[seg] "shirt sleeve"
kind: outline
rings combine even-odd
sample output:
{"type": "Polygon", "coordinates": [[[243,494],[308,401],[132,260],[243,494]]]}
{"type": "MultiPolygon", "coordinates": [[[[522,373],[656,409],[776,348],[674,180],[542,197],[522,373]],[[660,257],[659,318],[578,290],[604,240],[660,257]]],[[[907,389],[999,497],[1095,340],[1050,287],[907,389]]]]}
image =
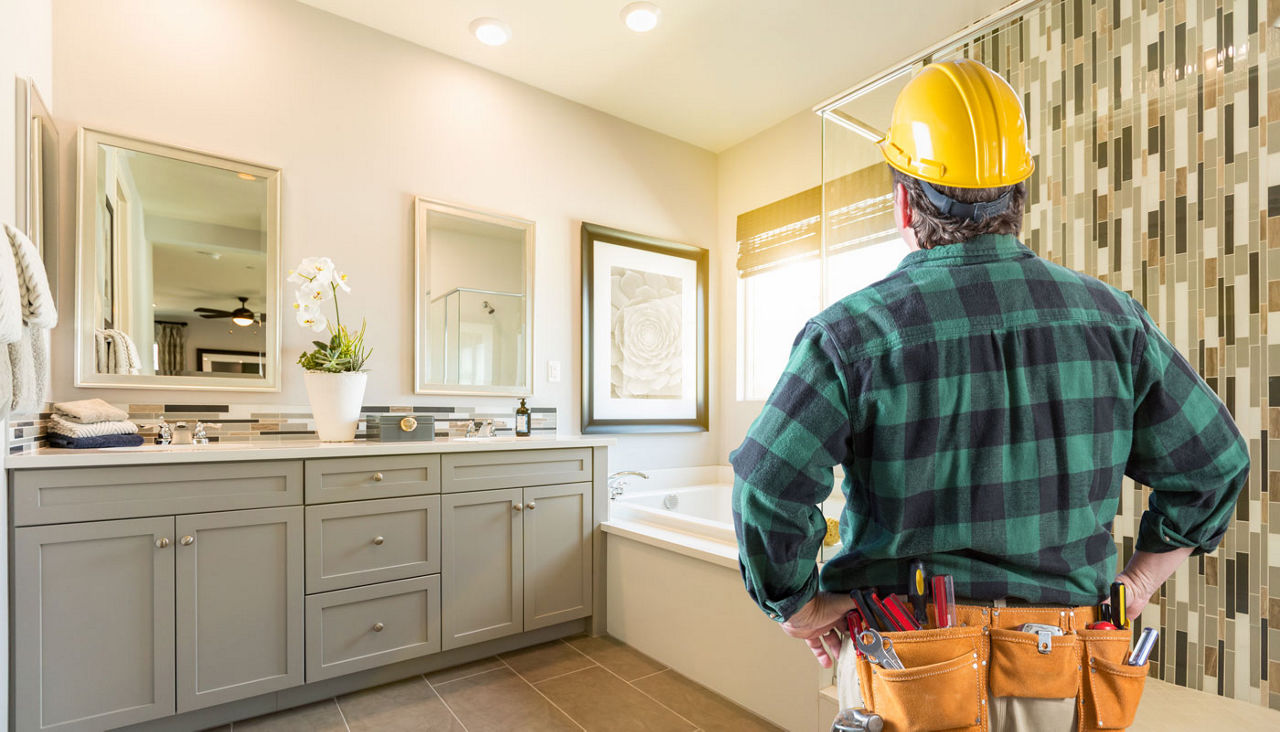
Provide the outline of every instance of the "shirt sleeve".
{"type": "Polygon", "coordinates": [[[785,621],[816,594],[818,586],[817,558],[827,528],[819,504],[831,494],[834,481],[832,467],[843,462],[849,450],[851,432],[845,376],[834,344],[823,326],[810,321],[797,338],[784,373],[740,447],[729,456],[735,473],[733,507],[741,570],[748,593],[773,620],[785,621]]]}
{"type": "Polygon", "coordinates": [[[1142,515],[1136,545],[1137,550],[1159,553],[1192,546],[1194,555],[1211,551],[1222,541],[1240,491],[1247,483],[1249,468],[1248,449],[1227,408],[1135,301],[1144,329],[1139,339],[1140,352],[1135,373],[1135,414],[1132,445],[1125,474],[1153,489],[1147,511],[1142,515]]]}

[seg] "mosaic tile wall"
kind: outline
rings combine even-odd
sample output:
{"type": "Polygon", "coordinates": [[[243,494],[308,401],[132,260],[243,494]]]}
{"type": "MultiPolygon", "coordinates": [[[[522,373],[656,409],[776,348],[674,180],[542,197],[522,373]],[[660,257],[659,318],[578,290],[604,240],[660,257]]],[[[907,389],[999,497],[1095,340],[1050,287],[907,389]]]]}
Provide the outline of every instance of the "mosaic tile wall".
{"type": "MultiPolygon", "coordinates": [[[[130,419],[139,425],[141,433],[151,441],[161,418],[170,423],[183,422],[193,425],[196,421],[205,422],[210,441],[243,442],[275,442],[287,440],[315,440],[314,424],[309,407],[266,404],[175,404],[152,403],[115,405],[129,412],[130,419]]],[[[384,414],[414,414],[434,416],[436,439],[464,436],[468,420],[492,419],[498,436],[510,436],[514,431],[514,407],[508,411],[482,410],[466,406],[377,406],[365,405],[357,428],[356,439],[368,439],[368,422],[384,414]]],[[[10,415],[10,455],[31,451],[43,446],[51,407],[36,415],[10,415]]],[[[557,412],[555,408],[530,407],[532,435],[555,436],[557,428],[557,412]]]]}
{"type": "MultiPolygon", "coordinates": [[[[1268,331],[1280,329],[1280,185],[1270,184],[1271,158],[1280,154],[1280,31],[1271,25],[1280,15],[1280,0],[1049,0],[957,52],[991,64],[1024,94],[1037,170],[1030,183],[1025,241],[1043,257],[1098,277],[1134,295],[1224,400],[1248,440],[1254,468],[1225,541],[1213,555],[1194,559],[1165,585],[1159,604],[1143,615],[1163,631],[1151,674],[1171,682],[1280,709],[1280,470],[1272,470],[1280,443],[1280,343],[1270,345],[1268,331]]],[[[1123,561],[1129,557],[1149,491],[1129,482],[1114,529],[1123,561]]]]}

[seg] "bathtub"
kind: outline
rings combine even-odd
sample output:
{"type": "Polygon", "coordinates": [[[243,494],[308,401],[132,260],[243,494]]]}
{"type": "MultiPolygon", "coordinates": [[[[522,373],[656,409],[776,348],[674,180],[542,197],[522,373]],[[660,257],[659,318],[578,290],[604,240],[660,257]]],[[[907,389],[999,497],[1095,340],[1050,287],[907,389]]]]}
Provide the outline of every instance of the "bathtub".
{"type": "Polygon", "coordinates": [[[740,574],[731,503],[733,473],[727,465],[695,468],[647,471],[649,480],[630,477],[622,495],[609,501],[609,516],[601,525],[606,535],[608,632],[636,649],[789,731],[830,730],[831,715],[819,692],[832,683],[831,672],[822,670],[804,644],[784,635],[747,596],[740,574]]]}

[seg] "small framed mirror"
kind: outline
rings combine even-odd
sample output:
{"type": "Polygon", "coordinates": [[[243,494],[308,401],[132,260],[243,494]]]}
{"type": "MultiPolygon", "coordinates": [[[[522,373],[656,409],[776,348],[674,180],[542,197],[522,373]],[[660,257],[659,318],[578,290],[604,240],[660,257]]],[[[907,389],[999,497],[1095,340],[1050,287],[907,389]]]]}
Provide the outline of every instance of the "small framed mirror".
{"type": "Polygon", "coordinates": [[[279,391],[280,173],[279,169],[83,128],[79,136],[76,338],[76,386],[279,391]]]}
{"type": "Polygon", "coordinates": [[[414,204],[415,226],[415,393],[424,394],[529,396],[532,391],[532,312],[535,227],[532,221],[418,197],[414,204]]]}

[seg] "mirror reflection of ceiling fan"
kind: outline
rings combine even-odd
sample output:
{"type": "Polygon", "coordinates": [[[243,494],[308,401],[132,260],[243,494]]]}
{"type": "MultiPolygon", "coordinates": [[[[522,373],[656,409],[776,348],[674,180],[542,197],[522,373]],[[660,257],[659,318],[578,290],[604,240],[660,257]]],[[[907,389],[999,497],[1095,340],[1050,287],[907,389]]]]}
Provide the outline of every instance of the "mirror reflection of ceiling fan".
{"type": "Polygon", "coordinates": [[[235,325],[245,327],[255,324],[265,324],[266,313],[255,313],[246,307],[248,297],[238,297],[240,304],[236,309],[228,311],[204,307],[195,308],[194,312],[199,314],[203,319],[219,319],[230,318],[235,325]]]}

